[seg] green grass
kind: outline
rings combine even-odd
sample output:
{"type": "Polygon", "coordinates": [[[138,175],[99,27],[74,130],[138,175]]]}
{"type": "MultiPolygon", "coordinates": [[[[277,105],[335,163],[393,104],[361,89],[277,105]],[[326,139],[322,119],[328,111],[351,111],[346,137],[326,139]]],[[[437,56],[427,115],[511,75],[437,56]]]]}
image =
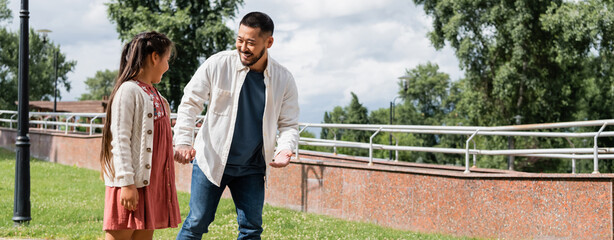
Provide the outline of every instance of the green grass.
{"type": "MultiPolygon", "coordinates": [[[[31,161],[31,206],[32,220],[27,227],[14,227],[12,220],[14,192],[15,153],[0,148],[0,238],[74,239],[103,239],[102,223],[104,200],[104,184],[99,178],[99,173],[96,171],[35,160],[31,161]]],[[[386,228],[371,224],[346,221],[330,217],[294,211],[265,205],[263,239],[459,239],[440,235],[428,235],[386,228]]],[[[216,218],[210,229],[210,233],[205,235],[205,239],[236,239],[237,230],[236,215],[232,201],[223,198],[218,208],[216,218]]],[[[154,239],[174,239],[179,229],[165,229],[155,231],[154,239]]],[[[178,196],[183,219],[188,212],[189,193],[180,192],[178,196]]]]}

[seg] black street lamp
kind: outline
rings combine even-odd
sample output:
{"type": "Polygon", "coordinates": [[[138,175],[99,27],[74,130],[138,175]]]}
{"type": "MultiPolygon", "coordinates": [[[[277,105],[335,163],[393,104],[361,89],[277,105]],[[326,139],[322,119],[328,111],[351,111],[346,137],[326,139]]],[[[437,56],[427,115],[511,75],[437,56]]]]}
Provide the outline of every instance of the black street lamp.
{"type": "MultiPolygon", "coordinates": [[[[395,109],[394,111],[396,99],[400,97],[403,98],[403,96],[395,96],[391,102],[390,103],[390,125],[392,125],[394,121],[395,111],[395,109]]],[[[408,80],[409,80],[411,76],[407,75],[398,78],[402,80],[402,84],[403,90],[405,93],[408,89],[408,80]]],[[[389,145],[392,145],[392,133],[389,133],[389,145]]],[[[392,160],[392,150],[389,150],[389,159],[392,160]]]]}
{"type": "Polygon", "coordinates": [[[29,93],[28,88],[29,56],[29,21],[28,0],[21,0],[20,21],[19,63],[18,78],[19,78],[18,95],[18,135],[16,139],[16,157],[15,178],[14,201],[14,213],[12,219],[16,226],[24,224],[28,224],[31,219],[30,190],[30,140],[28,136],[29,128],[29,93]]]}
{"type": "MultiPolygon", "coordinates": [[[[54,68],[55,72],[54,79],[54,97],[53,112],[57,112],[57,91],[58,69],[58,58],[59,50],[55,49],[54,50],[54,68]]],[[[41,29],[36,31],[39,32],[43,34],[43,44],[47,44],[47,34],[52,32],[51,30],[45,29],[41,29]]]]}

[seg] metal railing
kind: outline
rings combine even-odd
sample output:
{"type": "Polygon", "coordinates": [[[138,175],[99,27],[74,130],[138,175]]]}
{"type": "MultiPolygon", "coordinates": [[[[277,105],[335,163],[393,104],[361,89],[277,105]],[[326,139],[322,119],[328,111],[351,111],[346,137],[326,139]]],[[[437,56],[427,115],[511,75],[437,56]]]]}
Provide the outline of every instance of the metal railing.
{"type": "MultiPolygon", "coordinates": [[[[598,147],[598,137],[614,137],[614,131],[604,131],[608,125],[614,125],[614,119],[609,120],[603,120],[568,122],[487,127],[469,126],[435,126],[413,125],[371,125],[349,124],[328,124],[300,123],[300,132],[310,128],[327,128],[367,131],[374,132],[370,137],[370,143],[364,143],[308,138],[300,138],[299,145],[334,147],[343,147],[369,149],[369,165],[373,165],[373,150],[393,150],[397,151],[396,159],[398,159],[398,151],[410,151],[453,154],[465,154],[465,173],[470,173],[470,156],[473,156],[473,165],[475,167],[478,155],[506,155],[532,157],[572,159],[572,173],[576,174],[576,159],[593,159],[593,173],[599,173],[598,169],[599,159],[614,159],[614,148],[598,147]],[[431,147],[409,146],[394,146],[382,144],[373,144],[373,138],[380,133],[404,133],[461,135],[467,137],[464,149],[431,147]],[[475,140],[476,136],[506,136],[531,137],[564,138],[570,143],[571,148],[511,149],[499,150],[477,149],[475,140]],[[537,132],[533,130],[541,130],[567,128],[590,127],[602,127],[596,132],[537,132]],[[576,148],[568,138],[593,138],[593,148],[576,148]],[[473,141],[473,149],[469,148],[473,141]]],[[[297,146],[297,158],[299,158],[297,146]]]]}
{"type": "MultiPolygon", "coordinates": [[[[101,129],[105,125],[94,123],[96,119],[102,119],[107,115],[103,113],[75,113],[31,112],[29,114],[30,121],[29,122],[31,128],[36,128],[44,130],[54,130],[58,131],[63,130],[66,135],[70,132],[78,132],[77,127],[84,127],[89,129],[89,135],[93,135],[96,128],[101,129]],[[88,119],[89,123],[82,123],[78,121],[82,119],[88,119]]],[[[17,128],[17,111],[0,110],[0,123],[4,122],[9,124],[9,128],[17,128]]]]}
{"type": "MultiPolygon", "coordinates": [[[[336,131],[333,131],[335,140],[301,137],[296,148],[296,158],[300,159],[298,145],[332,147],[336,153],[337,147],[369,149],[369,165],[373,165],[373,150],[395,150],[395,161],[398,161],[399,151],[409,151],[465,155],[465,173],[470,173],[470,157],[473,156],[473,165],[475,167],[478,155],[504,155],[532,157],[572,159],[572,173],[576,174],[576,159],[593,159],[593,173],[598,173],[599,159],[614,159],[614,147],[598,147],[598,138],[614,136],[614,131],[604,131],[608,125],[614,125],[614,119],[603,120],[534,124],[489,127],[469,126],[436,126],[414,125],[386,125],[350,124],[299,123],[299,133],[309,128],[344,129],[372,132],[369,143],[336,140],[336,131]],[[426,147],[418,146],[400,146],[395,135],[396,145],[377,144],[372,141],[379,133],[399,133],[460,135],[467,137],[463,149],[457,148],[426,147]],[[550,138],[564,138],[570,144],[570,148],[503,149],[505,150],[478,149],[475,138],[479,136],[539,137],[550,138]],[[593,138],[593,148],[576,148],[569,138],[593,138]],[[567,129],[581,127],[601,127],[595,132],[545,131],[534,131],[540,130],[567,129]],[[473,148],[470,147],[473,142],[473,148]]],[[[72,132],[76,132],[78,127],[84,127],[88,129],[90,135],[94,134],[95,129],[101,129],[103,124],[94,123],[96,119],[105,119],[105,113],[66,113],[30,112],[30,124],[41,129],[49,129],[49,126],[55,126],[56,130],[63,130],[66,135],[72,127],[72,132]],[[88,123],[79,123],[80,119],[87,119],[88,123]]],[[[0,110],[0,123],[8,123],[10,128],[17,128],[16,111],[10,111],[0,110]]],[[[199,116],[195,123],[193,137],[198,130],[199,124],[203,123],[204,116],[199,116]]],[[[176,119],[176,114],[171,114],[171,119],[176,119]]]]}

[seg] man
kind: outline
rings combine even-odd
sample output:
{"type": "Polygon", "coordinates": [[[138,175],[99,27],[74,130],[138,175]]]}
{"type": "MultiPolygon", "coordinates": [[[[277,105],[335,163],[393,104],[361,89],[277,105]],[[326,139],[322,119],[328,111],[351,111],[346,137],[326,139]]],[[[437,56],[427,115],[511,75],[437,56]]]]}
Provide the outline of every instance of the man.
{"type": "Polygon", "coordinates": [[[184,89],[184,95],[178,110],[178,116],[175,128],[175,160],[184,164],[194,159],[191,188],[190,210],[176,239],[201,239],[203,233],[208,232],[208,227],[214,219],[216,209],[224,189],[228,186],[236,207],[239,230],[238,239],[259,239],[262,232],[262,212],[264,201],[265,176],[268,171],[267,165],[271,167],[280,168],[288,165],[298,140],[298,95],[295,82],[290,72],[270,57],[267,50],[272,46],[274,25],[270,17],[264,13],[254,12],[248,14],[241,20],[236,41],[236,50],[221,52],[210,57],[199,68],[184,89]],[[201,113],[207,100],[209,105],[205,119],[192,147],[192,133],[197,115],[201,113]],[[275,139],[278,132],[277,147],[275,150],[275,139]]]}

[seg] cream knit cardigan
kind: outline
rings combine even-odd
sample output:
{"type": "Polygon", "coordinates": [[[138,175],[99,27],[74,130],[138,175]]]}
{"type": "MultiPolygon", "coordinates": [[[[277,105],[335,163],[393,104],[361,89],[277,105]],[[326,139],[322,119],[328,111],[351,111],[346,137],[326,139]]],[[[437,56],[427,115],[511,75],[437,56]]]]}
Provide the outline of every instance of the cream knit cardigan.
{"type": "MultiPolygon", "coordinates": [[[[111,121],[112,145],[112,157],[115,174],[114,178],[105,175],[105,185],[115,187],[121,187],[135,184],[137,188],[148,186],[151,172],[152,155],[153,151],[154,121],[153,115],[154,111],[153,100],[135,81],[127,81],[121,85],[116,93],[111,107],[112,111],[111,121]]],[[[168,110],[168,104],[163,97],[166,107],[168,110]]]]}

